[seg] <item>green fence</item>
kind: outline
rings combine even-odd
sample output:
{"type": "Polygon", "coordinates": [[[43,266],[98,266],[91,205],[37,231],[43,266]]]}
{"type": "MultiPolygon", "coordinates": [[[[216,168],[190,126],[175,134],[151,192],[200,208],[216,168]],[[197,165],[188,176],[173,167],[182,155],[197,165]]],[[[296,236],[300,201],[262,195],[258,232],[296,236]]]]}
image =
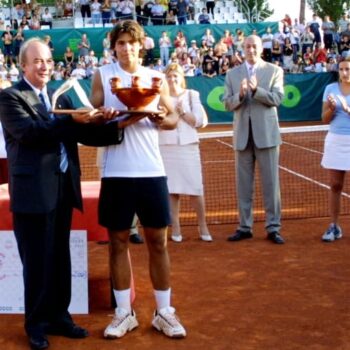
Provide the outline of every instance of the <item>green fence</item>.
{"type": "MultiPolygon", "coordinates": [[[[307,74],[289,74],[285,75],[285,97],[279,109],[280,121],[317,121],[321,120],[322,97],[325,86],[330,83],[336,81],[337,75],[333,73],[311,73],[307,74]]],[[[221,100],[224,92],[224,77],[220,76],[215,78],[200,77],[188,78],[187,83],[188,87],[199,91],[202,102],[208,113],[210,123],[230,123],[233,119],[232,113],[225,111],[224,105],[221,100]]],[[[90,80],[79,81],[88,96],[90,92],[90,80]]],[[[80,106],[79,100],[73,91],[68,91],[77,107],[80,106]]],[[[58,87],[62,82],[50,82],[54,87],[58,87]]]]}

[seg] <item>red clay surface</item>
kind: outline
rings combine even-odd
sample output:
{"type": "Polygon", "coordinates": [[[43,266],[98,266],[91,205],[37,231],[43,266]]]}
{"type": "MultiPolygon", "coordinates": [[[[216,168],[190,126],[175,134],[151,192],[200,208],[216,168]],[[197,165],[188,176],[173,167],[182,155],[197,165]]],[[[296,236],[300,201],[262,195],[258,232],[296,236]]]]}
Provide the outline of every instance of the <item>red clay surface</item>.
{"type": "MultiPolygon", "coordinates": [[[[150,324],[154,307],[154,302],[147,269],[148,259],[145,245],[131,246],[136,292],[135,308],[140,325],[138,329],[118,340],[104,340],[102,334],[113,311],[110,307],[108,269],[108,246],[89,242],[89,276],[90,314],[86,316],[74,316],[76,322],[89,329],[91,336],[83,340],[74,340],[50,336],[51,350],[109,350],[150,349],[179,350],[197,349],[224,350],[228,349],[247,350],[343,350],[350,349],[350,285],[349,281],[350,269],[349,251],[350,247],[350,218],[342,218],[341,223],[345,235],[343,239],[331,244],[323,244],[319,239],[328,224],[327,219],[288,220],[283,222],[283,234],[287,242],[284,246],[277,246],[266,240],[263,226],[260,222],[254,226],[255,237],[251,240],[235,243],[227,242],[226,237],[234,231],[234,225],[215,225],[210,227],[215,241],[207,244],[198,240],[197,228],[193,226],[183,227],[184,241],[181,245],[169,241],[169,248],[172,264],[173,303],[188,332],[188,337],[182,340],[169,339],[151,328],[150,324]]],[[[29,348],[23,329],[23,315],[0,315],[0,350],[20,350],[29,348]]]]}

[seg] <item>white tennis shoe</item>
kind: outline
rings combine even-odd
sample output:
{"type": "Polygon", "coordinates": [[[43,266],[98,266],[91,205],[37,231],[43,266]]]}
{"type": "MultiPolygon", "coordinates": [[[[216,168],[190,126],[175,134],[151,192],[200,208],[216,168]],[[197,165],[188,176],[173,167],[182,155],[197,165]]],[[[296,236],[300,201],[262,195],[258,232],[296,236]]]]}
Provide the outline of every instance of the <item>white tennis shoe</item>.
{"type": "Polygon", "coordinates": [[[332,223],[322,237],[322,241],[327,242],[332,242],[342,237],[342,229],[337,225],[332,223]]]}
{"type": "Polygon", "coordinates": [[[167,336],[173,338],[181,338],[186,337],[186,331],[175,314],[175,309],[172,307],[162,308],[159,312],[155,311],[153,320],[152,321],[152,326],[158,330],[158,331],[162,332],[167,336]]]}
{"type": "Polygon", "coordinates": [[[136,316],[135,312],[133,310],[129,314],[126,309],[121,308],[117,308],[115,314],[111,323],[107,327],[104,332],[104,337],[110,339],[120,338],[124,336],[128,332],[134,329],[139,326],[136,316]]]}

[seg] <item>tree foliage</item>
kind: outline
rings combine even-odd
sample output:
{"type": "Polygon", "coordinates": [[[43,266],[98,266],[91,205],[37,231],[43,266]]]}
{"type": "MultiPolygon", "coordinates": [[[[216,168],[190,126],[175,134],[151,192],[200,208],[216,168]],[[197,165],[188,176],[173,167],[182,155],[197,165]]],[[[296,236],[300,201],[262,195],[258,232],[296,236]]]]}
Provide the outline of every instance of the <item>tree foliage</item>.
{"type": "Polygon", "coordinates": [[[319,17],[324,18],[325,15],[329,15],[331,19],[333,22],[337,22],[341,17],[342,13],[344,12],[344,8],[349,8],[350,2],[350,0],[345,0],[347,1],[341,0],[307,0],[307,2],[310,7],[319,17]]]}
{"type": "Polygon", "coordinates": [[[274,10],[270,8],[267,0],[238,0],[236,2],[240,11],[245,15],[248,21],[253,22],[260,22],[269,17],[274,13],[274,10]]]}

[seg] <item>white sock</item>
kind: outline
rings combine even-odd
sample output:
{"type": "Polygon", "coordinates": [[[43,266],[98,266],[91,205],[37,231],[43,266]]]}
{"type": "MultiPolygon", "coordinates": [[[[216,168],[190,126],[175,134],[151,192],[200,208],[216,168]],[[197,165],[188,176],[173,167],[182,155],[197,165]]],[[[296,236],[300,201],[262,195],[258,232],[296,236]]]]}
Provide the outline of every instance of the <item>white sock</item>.
{"type": "Polygon", "coordinates": [[[131,311],[131,288],[124,290],[114,290],[113,288],[113,291],[116,302],[118,308],[122,308],[126,310],[129,314],[131,311]]]}
{"type": "Polygon", "coordinates": [[[167,289],[169,290],[154,290],[154,293],[156,301],[157,309],[158,311],[166,307],[170,307],[171,288],[167,289]]]}

